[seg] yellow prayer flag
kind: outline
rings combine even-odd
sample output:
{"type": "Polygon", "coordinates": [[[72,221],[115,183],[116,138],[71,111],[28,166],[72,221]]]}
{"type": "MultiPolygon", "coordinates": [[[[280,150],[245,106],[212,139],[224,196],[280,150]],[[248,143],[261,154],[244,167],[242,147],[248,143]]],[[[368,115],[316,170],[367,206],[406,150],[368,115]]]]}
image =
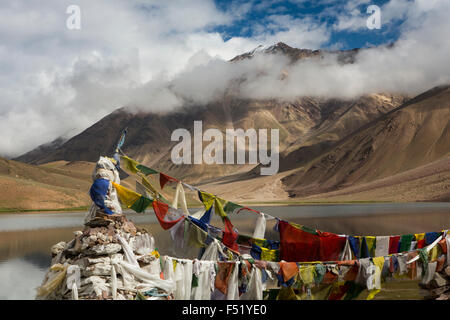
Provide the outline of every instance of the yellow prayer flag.
{"type": "Polygon", "coordinates": [[[372,300],[375,296],[377,294],[382,290],[379,289],[373,289],[369,291],[369,295],[367,296],[366,300],[372,300]]]}
{"type": "Polygon", "coordinates": [[[141,195],[112,181],[113,186],[117,189],[117,193],[122,203],[129,208],[137,201],[141,198],[141,195]]]}
{"type": "Polygon", "coordinates": [[[423,240],[425,237],[425,233],[420,233],[418,234],[414,234],[415,238],[417,242],[423,240]]]}
{"type": "Polygon", "coordinates": [[[139,165],[139,163],[132,159],[126,156],[121,156],[121,159],[122,163],[126,169],[127,169],[131,172],[136,173],[140,170],[135,166],[139,165]]]}
{"type": "Polygon", "coordinates": [[[215,196],[212,194],[201,191],[200,192],[202,200],[203,205],[204,204],[206,211],[207,211],[211,208],[214,203],[215,196]]]}

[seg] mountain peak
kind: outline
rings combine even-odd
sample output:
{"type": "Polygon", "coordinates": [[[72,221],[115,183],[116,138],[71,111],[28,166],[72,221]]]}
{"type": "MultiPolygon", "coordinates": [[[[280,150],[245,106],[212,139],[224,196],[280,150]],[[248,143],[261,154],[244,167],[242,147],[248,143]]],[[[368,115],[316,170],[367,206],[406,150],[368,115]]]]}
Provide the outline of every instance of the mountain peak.
{"type": "Polygon", "coordinates": [[[356,48],[348,50],[343,50],[331,51],[319,49],[315,50],[307,49],[301,49],[290,46],[283,42],[279,42],[275,44],[270,46],[259,45],[254,49],[250,51],[237,56],[230,60],[230,62],[234,62],[239,61],[246,59],[250,59],[257,55],[264,54],[280,54],[288,57],[291,61],[293,63],[299,60],[310,58],[323,58],[327,54],[336,55],[338,62],[343,64],[352,63],[355,61],[355,57],[360,50],[359,48],[356,48]]]}
{"type": "Polygon", "coordinates": [[[277,43],[269,46],[259,45],[254,49],[250,51],[237,56],[230,60],[232,62],[238,61],[246,59],[250,59],[257,55],[262,54],[282,54],[288,56],[293,61],[305,58],[316,56],[322,52],[320,50],[300,49],[292,47],[282,42],[277,43]]]}

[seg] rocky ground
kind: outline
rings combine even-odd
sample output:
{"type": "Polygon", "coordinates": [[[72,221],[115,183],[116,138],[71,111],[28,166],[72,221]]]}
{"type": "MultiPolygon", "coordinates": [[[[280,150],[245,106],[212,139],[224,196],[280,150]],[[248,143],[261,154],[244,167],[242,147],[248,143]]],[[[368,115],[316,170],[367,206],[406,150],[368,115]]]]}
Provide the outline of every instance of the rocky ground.
{"type": "Polygon", "coordinates": [[[426,290],[429,295],[425,299],[444,300],[450,300],[450,266],[448,266],[440,272],[436,272],[433,279],[426,285],[420,284],[421,288],[426,290]]]}

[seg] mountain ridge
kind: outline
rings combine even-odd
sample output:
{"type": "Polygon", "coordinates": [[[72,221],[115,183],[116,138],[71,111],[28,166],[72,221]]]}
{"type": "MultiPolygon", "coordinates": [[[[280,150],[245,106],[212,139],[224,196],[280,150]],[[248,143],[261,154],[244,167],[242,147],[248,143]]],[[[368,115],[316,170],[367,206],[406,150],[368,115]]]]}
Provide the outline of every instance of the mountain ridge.
{"type": "MultiPolygon", "coordinates": [[[[320,199],[324,196],[335,197],[343,189],[351,196],[358,193],[357,186],[368,186],[385,197],[389,197],[374,187],[382,181],[396,181],[407,190],[408,180],[404,172],[410,172],[415,177],[420,170],[427,172],[427,166],[433,163],[437,166],[446,167],[444,159],[450,151],[450,127],[446,119],[450,119],[450,86],[444,85],[432,88],[414,97],[396,93],[372,93],[353,98],[301,97],[287,101],[275,99],[258,100],[241,98],[229,94],[209,104],[188,106],[167,113],[143,112],[132,112],[126,107],[119,108],[85,130],[66,141],[57,140],[19,156],[15,160],[41,165],[58,161],[84,161],[95,162],[100,155],[111,154],[123,128],[128,127],[129,131],[123,150],[130,156],[143,163],[188,182],[207,186],[240,199],[239,190],[245,194],[243,200],[252,198],[248,190],[266,195],[261,199],[285,200],[296,199],[320,199]],[[280,131],[280,172],[272,177],[259,176],[260,164],[226,165],[176,165],[172,163],[170,155],[172,147],[179,142],[171,141],[171,133],[178,128],[185,128],[192,134],[194,121],[202,121],[204,130],[214,127],[224,133],[226,129],[275,128],[280,131]],[[245,182],[255,186],[243,191],[245,182]]],[[[282,42],[267,48],[262,48],[234,57],[230,62],[242,59],[250,59],[257,54],[286,54],[293,62],[307,58],[319,58],[326,54],[341,55],[341,63],[352,63],[360,49],[331,52],[292,48],[282,42]]],[[[415,196],[417,200],[446,199],[448,195],[433,191],[429,191],[424,197],[415,196]]],[[[435,185],[436,176],[426,175],[420,177],[435,185]]],[[[255,194],[254,199],[261,198],[255,194]]]]}

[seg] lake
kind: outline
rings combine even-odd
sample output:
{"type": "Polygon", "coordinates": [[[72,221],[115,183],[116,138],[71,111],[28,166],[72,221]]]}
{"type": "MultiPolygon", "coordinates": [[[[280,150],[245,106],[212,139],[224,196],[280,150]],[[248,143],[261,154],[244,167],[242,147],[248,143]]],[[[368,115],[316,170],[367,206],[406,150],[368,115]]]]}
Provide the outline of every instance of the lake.
{"type": "MultiPolygon", "coordinates": [[[[50,247],[61,241],[71,241],[74,231],[83,229],[84,212],[68,212],[66,213],[16,213],[0,214],[0,299],[34,299],[36,287],[40,285],[51,260],[50,247]]],[[[343,234],[360,235],[389,235],[437,231],[450,228],[450,203],[416,203],[386,204],[378,203],[376,204],[346,204],[252,207],[266,213],[289,221],[302,224],[325,231],[343,234]]],[[[161,254],[173,255],[169,233],[160,227],[151,209],[146,214],[127,213],[127,217],[137,225],[144,227],[155,237],[157,246],[161,254]]],[[[375,298],[379,299],[418,299],[422,298],[415,281],[387,282],[384,290],[375,298]]],[[[251,234],[256,220],[255,215],[245,212],[229,217],[240,233],[251,234]]],[[[278,234],[273,230],[274,220],[267,222],[266,237],[270,239],[278,239],[278,234]]],[[[221,226],[221,221],[217,217],[212,220],[214,225],[221,226]]]]}

